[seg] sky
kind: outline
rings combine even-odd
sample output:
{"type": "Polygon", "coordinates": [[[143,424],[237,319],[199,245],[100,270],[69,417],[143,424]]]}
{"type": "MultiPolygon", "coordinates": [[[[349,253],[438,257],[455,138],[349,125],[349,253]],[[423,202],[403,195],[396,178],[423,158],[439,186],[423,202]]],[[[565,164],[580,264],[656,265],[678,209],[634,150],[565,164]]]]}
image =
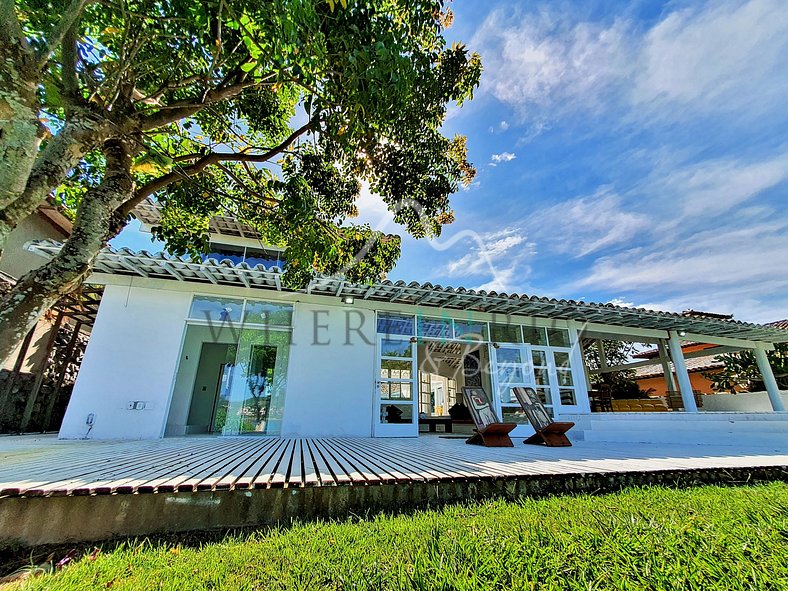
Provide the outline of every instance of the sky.
{"type": "MultiPolygon", "coordinates": [[[[737,320],[765,322],[788,317],[788,5],[784,0],[686,2],[630,1],[500,1],[456,0],[450,5],[456,17],[446,36],[481,54],[485,72],[473,101],[449,110],[444,132],[468,135],[469,158],[479,170],[473,184],[452,197],[456,220],[435,240],[416,240],[404,235],[402,257],[389,278],[481,289],[677,311],[688,309],[734,314],[737,320]]],[[[402,233],[378,197],[364,190],[359,203],[360,219],[388,232],[402,233]]],[[[140,245],[134,225],[116,243],[140,245]]]]}

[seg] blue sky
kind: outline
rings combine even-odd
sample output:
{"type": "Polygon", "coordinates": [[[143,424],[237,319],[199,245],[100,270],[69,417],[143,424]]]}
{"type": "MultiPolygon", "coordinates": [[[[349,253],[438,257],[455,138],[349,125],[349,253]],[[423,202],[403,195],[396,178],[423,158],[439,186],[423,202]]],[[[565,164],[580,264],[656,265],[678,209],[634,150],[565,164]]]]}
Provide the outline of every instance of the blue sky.
{"type": "MultiPolygon", "coordinates": [[[[481,53],[485,71],[475,99],[460,109],[452,107],[445,126],[447,134],[467,134],[471,158],[479,172],[473,184],[453,197],[456,220],[434,241],[403,239],[403,256],[389,278],[680,311],[689,308],[735,314],[736,319],[763,322],[788,317],[788,4],[783,0],[688,2],[454,1],[455,21],[447,36],[481,53]]],[[[378,198],[365,190],[360,201],[361,219],[388,231],[398,231],[378,198]]],[[[139,244],[131,228],[120,242],[139,244]]]]}

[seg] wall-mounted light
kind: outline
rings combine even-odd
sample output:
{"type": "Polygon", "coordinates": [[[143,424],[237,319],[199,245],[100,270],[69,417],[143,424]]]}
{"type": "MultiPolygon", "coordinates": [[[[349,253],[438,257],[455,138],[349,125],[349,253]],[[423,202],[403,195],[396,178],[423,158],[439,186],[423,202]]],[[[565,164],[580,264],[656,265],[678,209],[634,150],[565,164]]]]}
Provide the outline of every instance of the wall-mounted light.
{"type": "Polygon", "coordinates": [[[687,332],[684,330],[679,330],[677,334],[678,334],[678,336],[682,337],[686,336],[687,332]]]}
{"type": "Polygon", "coordinates": [[[350,295],[346,295],[341,297],[341,299],[344,304],[350,305],[354,304],[355,299],[354,296],[350,295]]]}

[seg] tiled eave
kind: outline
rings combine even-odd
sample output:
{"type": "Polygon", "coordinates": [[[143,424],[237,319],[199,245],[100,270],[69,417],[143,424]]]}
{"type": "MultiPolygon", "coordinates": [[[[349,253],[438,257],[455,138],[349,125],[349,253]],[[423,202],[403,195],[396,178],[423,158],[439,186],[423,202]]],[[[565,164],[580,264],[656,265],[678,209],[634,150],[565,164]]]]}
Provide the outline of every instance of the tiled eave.
{"type": "MultiPolygon", "coordinates": [[[[772,327],[735,321],[684,317],[679,314],[618,306],[532,296],[471,290],[423,283],[398,281],[383,281],[368,285],[347,283],[340,277],[317,277],[300,293],[333,297],[352,296],[358,299],[445,309],[550,318],[639,329],[669,330],[750,341],[788,342],[788,331],[772,327]]],[[[214,259],[199,261],[143,251],[135,252],[125,248],[117,250],[106,248],[99,254],[94,265],[94,272],[158,279],[185,281],[201,284],[223,285],[289,292],[281,283],[282,270],[276,267],[250,266],[245,263],[235,264],[228,260],[218,261],[214,259]]],[[[61,244],[51,241],[37,241],[26,245],[27,249],[49,259],[58,252],[61,244]]]]}

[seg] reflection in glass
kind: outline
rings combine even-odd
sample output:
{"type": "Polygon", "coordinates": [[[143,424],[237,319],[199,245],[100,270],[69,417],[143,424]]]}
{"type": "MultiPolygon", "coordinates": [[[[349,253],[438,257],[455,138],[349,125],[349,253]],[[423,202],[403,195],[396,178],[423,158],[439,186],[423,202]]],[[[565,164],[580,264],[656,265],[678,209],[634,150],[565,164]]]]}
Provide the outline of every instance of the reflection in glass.
{"type": "Polygon", "coordinates": [[[248,323],[281,326],[290,326],[292,319],[292,306],[259,301],[247,300],[244,316],[244,322],[248,323]]]}
{"type": "Polygon", "coordinates": [[[412,357],[412,347],[410,341],[404,340],[382,339],[381,342],[381,355],[387,357],[401,357],[408,358],[412,357]]]}
{"type": "Polygon", "coordinates": [[[491,335],[491,339],[496,342],[505,343],[522,343],[522,336],[520,328],[518,325],[503,324],[491,324],[490,327],[491,335]]]}
{"type": "Polygon", "coordinates": [[[412,404],[380,404],[380,422],[386,424],[409,424],[413,423],[414,417],[412,404]]]}
{"type": "Polygon", "coordinates": [[[549,329],[548,332],[549,345],[553,347],[565,347],[567,348],[571,346],[570,343],[568,330],[564,329],[549,329]]]}
{"type": "Polygon", "coordinates": [[[558,368],[564,368],[568,369],[570,366],[570,358],[569,353],[557,351],[558,352],[554,352],[554,357],[555,363],[558,368]]]}
{"type": "Polygon", "coordinates": [[[418,335],[423,337],[449,339],[452,338],[452,323],[449,319],[427,318],[421,317],[418,320],[418,335]]]}
{"type": "Polygon", "coordinates": [[[381,378],[407,379],[411,379],[412,365],[412,361],[399,361],[397,360],[381,359],[381,378]]]}
{"type": "Polygon", "coordinates": [[[281,423],[286,387],[286,378],[289,353],[290,336],[289,332],[248,329],[243,329],[238,342],[236,362],[229,380],[229,394],[227,402],[226,420],[222,431],[224,434],[255,433],[278,435],[281,429],[281,423]]]}
{"type": "Polygon", "coordinates": [[[454,335],[456,339],[487,340],[487,325],[483,322],[461,321],[454,320],[454,335]]]}
{"type": "Polygon", "coordinates": [[[515,407],[511,406],[502,406],[502,419],[504,423],[529,424],[529,421],[526,415],[520,406],[515,407]]]}
{"type": "Polygon", "coordinates": [[[534,327],[522,326],[524,342],[534,345],[547,345],[546,329],[539,327],[534,327]]]}
{"type": "Polygon", "coordinates": [[[573,380],[572,376],[571,371],[558,369],[557,373],[558,383],[559,386],[573,386],[573,380]]]}
{"type": "Polygon", "coordinates": [[[501,347],[496,350],[496,359],[498,363],[521,363],[521,353],[520,349],[503,347],[501,347]]]}
{"type": "Polygon", "coordinates": [[[519,384],[525,382],[523,371],[521,366],[503,365],[498,365],[498,374],[499,382],[504,383],[512,383],[519,384]]]}
{"type": "Polygon", "coordinates": [[[189,317],[193,319],[220,322],[240,322],[243,306],[243,300],[234,299],[215,296],[194,296],[191,306],[189,317]]]}
{"type": "Polygon", "coordinates": [[[575,394],[574,389],[561,388],[559,391],[560,395],[561,403],[563,405],[576,405],[575,394]]]}
{"type": "Polygon", "coordinates": [[[547,367],[547,362],[546,354],[544,351],[540,351],[532,350],[533,365],[537,367],[547,367]]]}
{"type": "Polygon", "coordinates": [[[549,385],[550,381],[549,380],[549,374],[547,369],[535,369],[534,371],[536,384],[543,385],[549,385]]]}
{"type": "Polygon", "coordinates": [[[414,317],[409,315],[385,314],[382,313],[378,315],[377,326],[377,332],[382,334],[395,335],[405,335],[414,336],[414,317]]]}

